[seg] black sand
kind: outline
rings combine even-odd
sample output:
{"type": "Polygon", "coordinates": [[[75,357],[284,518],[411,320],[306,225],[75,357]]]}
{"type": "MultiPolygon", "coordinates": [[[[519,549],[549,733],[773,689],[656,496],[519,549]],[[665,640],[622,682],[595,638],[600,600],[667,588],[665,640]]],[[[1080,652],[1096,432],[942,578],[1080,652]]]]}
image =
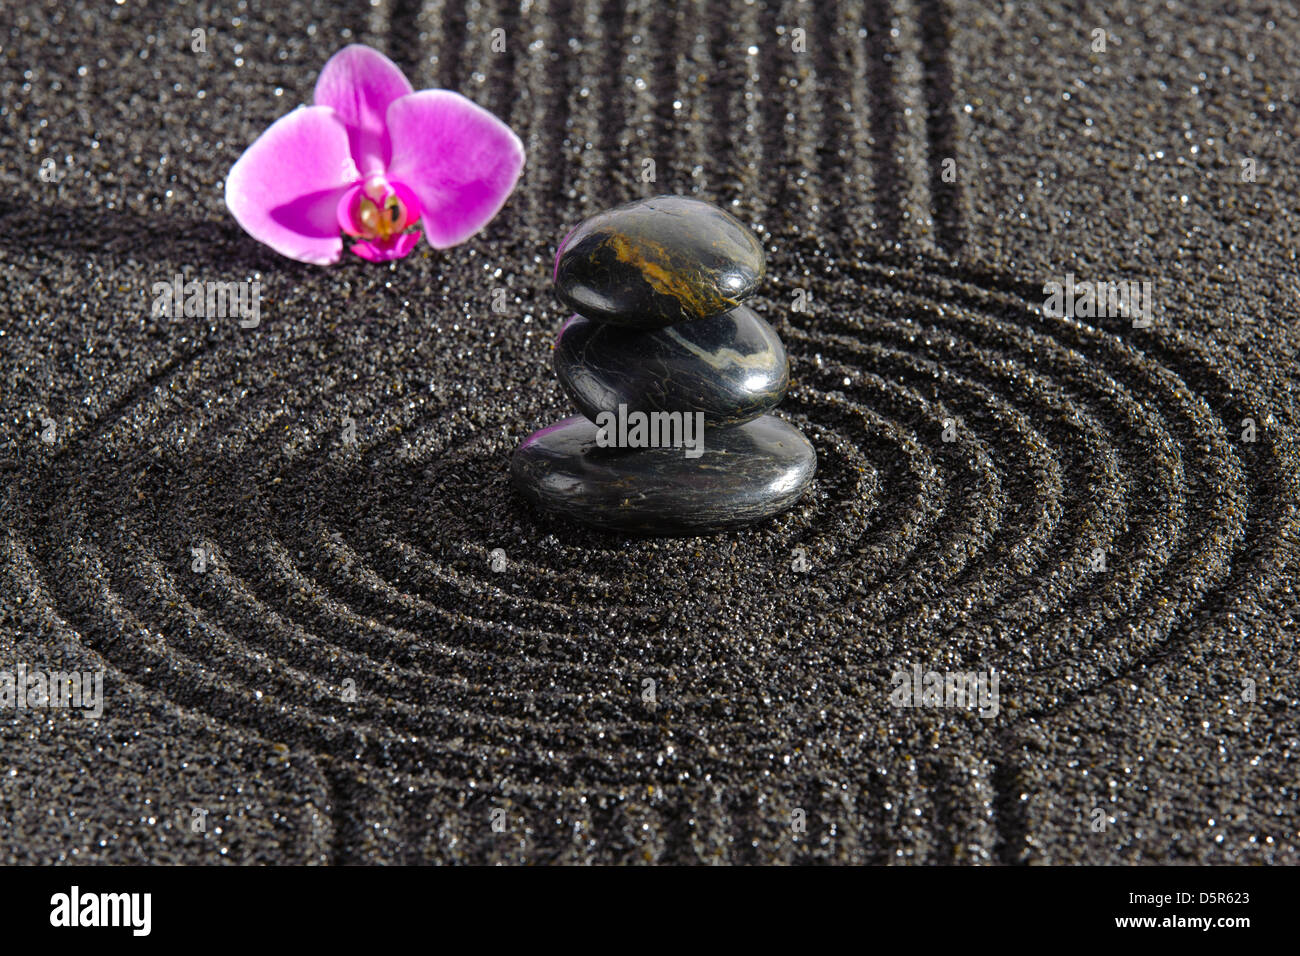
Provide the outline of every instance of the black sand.
{"type": "Polygon", "coordinates": [[[0,668],[105,669],[104,718],[45,711],[0,714],[0,862],[174,862],[1298,862],[1298,517],[1295,107],[1300,63],[1292,4],[1235,6],[1230,14],[1057,4],[845,3],[455,3],[79,4],[42,0],[0,8],[0,503],[0,668]],[[791,513],[758,528],[705,538],[627,540],[540,518],[508,486],[509,452],[532,429],[570,413],[548,361],[562,313],[549,287],[552,251],[570,226],[599,208],[657,192],[698,193],[763,232],[770,271],[754,302],[790,349],[794,385],[780,412],[810,435],[821,456],[814,491],[791,513]],[[222,178],[246,144],[310,93],[324,60],[353,39],[383,48],[422,86],[455,87],[507,119],[530,151],[522,185],[490,229],[464,246],[379,267],[352,258],[331,270],[294,264],[253,243],[223,210],[222,178]],[[912,668],[1000,673],[999,715],[890,706],[891,674],[912,668]],[[180,272],[190,280],[262,282],[262,320],[152,318],[151,287],[180,272]],[[1155,323],[1044,315],[1044,282],[1151,280],[1155,323]],[[192,29],[205,27],[208,53],[191,51],[192,29]]]}

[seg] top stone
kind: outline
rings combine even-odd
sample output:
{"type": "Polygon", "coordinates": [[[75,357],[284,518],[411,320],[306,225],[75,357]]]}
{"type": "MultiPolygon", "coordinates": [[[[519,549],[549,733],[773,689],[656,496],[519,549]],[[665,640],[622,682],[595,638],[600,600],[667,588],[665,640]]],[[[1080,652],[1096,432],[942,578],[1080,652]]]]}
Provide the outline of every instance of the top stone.
{"type": "Polygon", "coordinates": [[[558,249],[554,277],[557,294],[571,309],[594,321],[642,329],[657,329],[681,322],[711,317],[730,310],[755,290],[765,271],[763,249],[756,235],[732,215],[706,202],[678,196],[663,196],[623,205],[587,219],[570,232],[558,249]]]}

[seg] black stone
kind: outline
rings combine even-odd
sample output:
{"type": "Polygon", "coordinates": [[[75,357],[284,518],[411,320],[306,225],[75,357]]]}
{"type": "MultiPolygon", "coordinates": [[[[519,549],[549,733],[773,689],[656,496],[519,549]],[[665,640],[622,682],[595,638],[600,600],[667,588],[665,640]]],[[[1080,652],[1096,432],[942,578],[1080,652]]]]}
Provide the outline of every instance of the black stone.
{"type": "Polygon", "coordinates": [[[557,294],[573,310],[589,318],[631,327],[652,329],[715,315],[729,310],[754,291],[764,273],[763,247],[755,234],[732,215],[708,203],[679,196],[664,196],[620,206],[585,220],[564,239],[557,254],[554,277],[557,294]]]}
{"type": "Polygon", "coordinates": [[[606,529],[652,533],[699,533],[750,524],[790,508],[808,488],[816,468],[816,452],[797,429],[774,416],[764,416],[737,427],[705,431],[703,453],[697,458],[686,458],[681,448],[618,449],[597,447],[597,426],[587,419],[576,415],[534,433],[517,448],[512,459],[512,477],[517,488],[535,505],[562,516],[606,529]]]}
{"type": "Polygon", "coordinates": [[[615,411],[623,403],[631,411],[702,411],[709,425],[736,424],[756,418],[780,402],[789,384],[788,359],[783,345],[772,326],[744,305],[717,316],[650,331],[619,327],[574,316],[564,324],[554,348],[554,366],[561,384],[580,411],[594,421],[601,411],[615,411]]]}

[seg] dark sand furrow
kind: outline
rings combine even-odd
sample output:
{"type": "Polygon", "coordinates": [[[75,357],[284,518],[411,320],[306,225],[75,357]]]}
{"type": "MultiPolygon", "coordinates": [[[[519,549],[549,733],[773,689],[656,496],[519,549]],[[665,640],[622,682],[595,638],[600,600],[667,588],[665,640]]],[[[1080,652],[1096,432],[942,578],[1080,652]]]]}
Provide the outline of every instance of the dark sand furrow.
{"type": "Polygon", "coordinates": [[[796,235],[801,231],[794,226],[795,219],[806,214],[806,204],[801,204],[794,182],[797,177],[796,144],[799,135],[794,117],[784,96],[792,69],[792,61],[790,28],[783,24],[778,4],[768,4],[756,11],[756,57],[751,57],[749,63],[755,67],[758,79],[756,83],[760,125],[756,131],[764,146],[755,190],[765,197],[769,208],[782,210],[783,229],[776,228],[769,218],[763,222],[765,228],[777,240],[782,234],[796,235]]]}
{"type": "MultiPolygon", "coordinates": [[[[562,199],[559,207],[561,218],[556,227],[553,248],[558,247],[568,229],[592,212],[590,197],[597,189],[609,159],[601,151],[600,119],[603,109],[602,98],[608,95],[608,89],[602,90],[600,84],[582,82],[576,80],[568,89],[566,114],[569,118],[566,124],[569,154],[573,160],[571,171],[562,186],[562,199]]],[[[575,0],[565,53],[566,58],[582,57],[605,49],[608,42],[601,0],[575,0]]]]}
{"type": "Polygon", "coordinates": [[[733,156],[732,168],[739,181],[739,191],[731,197],[733,210],[744,223],[770,231],[768,212],[775,200],[763,187],[765,171],[777,146],[765,136],[765,115],[762,59],[776,38],[764,32],[757,4],[745,4],[729,18],[716,12],[710,19],[715,39],[715,48],[725,49],[726,63],[743,78],[730,100],[730,107],[724,115],[730,122],[734,134],[725,150],[719,150],[722,156],[733,156]]]}
{"type": "Polygon", "coordinates": [[[620,101],[624,104],[619,135],[622,162],[618,172],[627,184],[618,194],[628,199],[648,197],[674,191],[668,159],[661,149],[675,149],[676,144],[652,122],[659,105],[655,89],[655,51],[659,49],[658,33],[662,30],[663,11],[649,7],[640,7],[625,14],[622,64],[617,76],[620,101]]]}
{"type": "Polygon", "coordinates": [[[431,0],[424,10],[426,20],[433,28],[430,32],[430,39],[436,50],[437,86],[443,89],[468,90],[465,45],[467,41],[468,5],[448,0],[431,0]]]}
{"type": "Polygon", "coordinates": [[[961,114],[954,98],[954,77],[951,22],[947,0],[913,0],[919,37],[917,47],[924,74],[923,83],[930,177],[929,187],[934,243],[943,254],[957,256],[966,240],[967,203],[961,174],[974,175],[973,163],[963,149],[961,114]],[[952,161],[951,167],[944,167],[948,160],[952,161]]]}
{"type": "Polygon", "coordinates": [[[824,209],[823,231],[845,240],[850,235],[866,236],[876,201],[872,191],[871,150],[869,135],[872,102],[862,82],[866,74],[865,54],[859,31],[863,29],[859,5],[851,4],[837,11],[831,4],[818,4],[816,8],[816,29],[820,38],[810,51],[818,70],[819,92],[823,104],[825,140],[819,149],[824,209]]]}
{"type": "Polygon", "coordinates": [[[904,220],[905,205],[901,200],[908,192],[909,180],[899,161],[901,141],[905,134],[901,118],[900,98],[896,78],[897,51],[889,36],[891,20],[889,0],[868,0],[863,9],[862,27],[866,32],[863,42],[867,87],[871,97],[869,141],[873,148],[872,157],[873,195],[876,201],[872,223],[879,226],[876,242],[887,246],[896,245],[909,237],[904,220]]]}
{"type": "Polygon", "coordinates": [[[744,102],[746,52],[738,40],[734,24],[720,25],[718,18],[707,16],[708,0],[696,0],[692,11],[704,40],[693,83],[685,92],[690,124],[699,130],[695,137],[703,142],[697,154],[697,162],[705,167],[703,176],[712,200],[725,208],[733,208],[736,202],[746,205],[744,172],[753,130],[747,123],[744,102]]]}
{"type": "Polygon", "coordinates": [[[826,146],[828,133],[826,111],[829,104],[823,80],[818,71],[816,50],[824,50],[830,46],[831,38],[821,32],[813,10],[796,0],[783,0],[778,11],[779,20],[786,30],[785,37],[776,47],[793,101],[786,106],[791,117],[787,131],[787,153],[784,162],[789,180],[791,204],[786,206],[788,217],[798,231],[815,236],[825,233],[824,212],[824,183],[822,178],[820,155],[826,146]]]}
{"type": "Polygon", "coordinates": [[[899,203],[901,219],[899,226],[901,240],[907,248],[933,254],[934,248],[933,208],[930,187],[933,170],[938,164],[930,152],[927,124],[928,110],[925,98],[926,77],[922,61],[922,37],[913,0],[887,0],[889,21],[885,46],[890,67],[896,128],[893,138],[893,161],[896,167],[900,190],[894,199],[899,203]]]}
{"type": "Polygon", "coordinates": [[[537,222],[544,219],[563,178],[563,125],[554,121],[561,108],[557,101],[563,93],[548,84],[547,77],[561,67],[562,61],[557,45],[562,41],[558,24],[550,12],[551,0],[535,0],[521,18],[526,53],[522,55],[515,102],[510,124],[523,141],[528,158],[543,155],[555,157],[554,162],[543,164],[528,162],[516,192],[518,200],[525,208],[524,221],[537,222]]]}
{"type": "Polygon", "coordinates": [[[688,35],[682,20],[682,4],[668,6],[642,34],[643,70],[640,77],[646,88],[649,124],[656,132],[650,141],[657,166],[657,181],[649,191],[653,194],[664,193],[685,194],[690,192],[691,182],[690,156],[684,131],[679,128],[673,104],[677,94],[677,65],[682,44],[688,35]]]}
{"type": "MultiPolygon", "coordinates": [[[[596,196],[613,197],[620,201],[631,198],[632,194],[627,181],[627,158],[620,137],[626,122],[627,99],[622,95],[626,47],[629,41],[627,12],[624,4],[618,0],[606,0],[599,13],[604,37],[603,50],[593,52],[593,56],[599,56],[601,67],[594,79],[592,94],[594,101],[589,108],[596,118],[598,160],[600,169],[600,179],[587,202],[594,203],[596,196]]],[[[563,229],[572,228],[576,223],[565,223],[563,229]]]]}
{"type": "Polygon", "coordinates": [[[690,0],[676,10],[682,39],[681,48],[674,65],[672,91],[673,126],[678,136],[684,165],[690,173],[682,191],[700,195],[716,203],[723,199],[716,191],[716,184],[725,177],[723,159],[713,147],[714,131],[729,133],[725,97],[715,98],[711,95],[713,86],[726,87],[733,79],[719,75],[712,58],[712,36],[709,29],[706,0],[690,0]],[[723,113],[716,112],[719,104],[723,113]]]}
{"type": "Polygon", "coordinates": [[[467,8],[461,56],[465,75],[459,88],[460,92],[500,117],[508,116],[512,95],[510,89],[515,75],[517,59],[521,52],[523,38],[518,21],[520,4],[504,0],[474,0],[467,8]]]}
{"type": "Polygon", "coordinates": [[[429,50],[420,42],[420,35],[429,36],[428,25],[440,21],[443,0],[387,0],[381,6],[371,11],[371,32],[384,34],[383,50],[401,68],[416,89],[426,88],[426,81],[436,81],[436,76],[430,74],[429,50]]]}

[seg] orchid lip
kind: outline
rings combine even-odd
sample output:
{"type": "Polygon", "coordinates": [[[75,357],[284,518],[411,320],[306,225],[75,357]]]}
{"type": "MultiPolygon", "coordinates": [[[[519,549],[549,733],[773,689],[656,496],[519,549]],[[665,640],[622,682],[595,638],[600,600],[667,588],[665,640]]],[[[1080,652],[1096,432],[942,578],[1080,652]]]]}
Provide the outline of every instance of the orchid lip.
{"type": "Polygon", "coordinates": [[[402,185],[391,183],[382,176],[373,176],[353,185],[340,199],[337,216],[340,229],[349,236],[369,243],[372,248],[390,248],[420,220],[420,210],[417,199],[402,185]]]}

